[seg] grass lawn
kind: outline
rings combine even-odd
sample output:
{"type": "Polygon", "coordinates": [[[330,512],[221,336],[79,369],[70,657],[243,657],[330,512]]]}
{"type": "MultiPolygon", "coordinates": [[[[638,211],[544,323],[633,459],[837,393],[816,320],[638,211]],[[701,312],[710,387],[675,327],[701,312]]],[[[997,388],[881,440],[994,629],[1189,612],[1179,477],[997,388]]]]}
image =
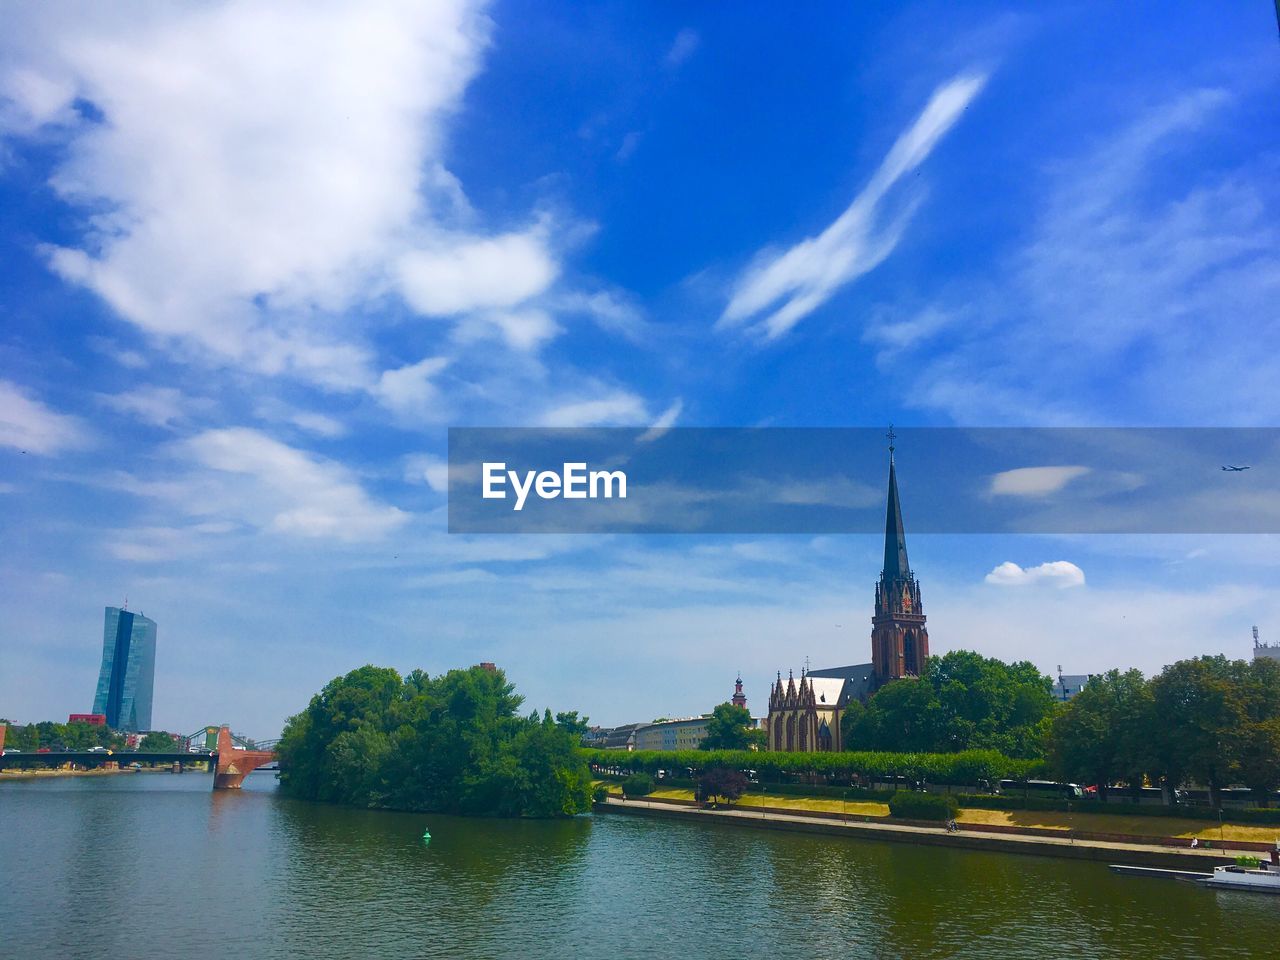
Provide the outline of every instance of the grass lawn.
{"type": "MultiPolygon", "coordinates": [[[[1059,812],[973,809],[962,809],[958,817],[959,823],[1005,825],[1090,832],[1126,834],[1141,836],[1197,837],[1202,841],[1219,841],[1218,824],[1199,820],[1117,814],[1074,813],[1069,816],[1059,812]]],[[[739,803],[776,808],[842,813],[871,817],[888,817],[888,804],[860,801],[843,801],[826,798],[787,796],[777,794],[750,792],[743,795],[739,803]]],[[[1280,825],[1250,825],[1225,823],[1221,835],[1225,840],[1273,842],[1280,837],[1280,825]]],[[[657,789],[650,796],[657,798],[693,800],[693,791],[686,789],[657,789]]],[[[609,793],[620,795],[618,784],[609,784],[609,793]]]]}
{"type": "MultiPolygon", "coordinates": [[[[1163,836],[1191,838],[1197,837],[1202,841],[1217,841],[1220,835],[1218,824],[1200,820],[1117,814],[1068,814],[1059,812],[963,809],[958,818],[961,823],[1000,824],[1068,830],[1073,827],[1077,830],[1104,833],[1119,833],[1143,836],[1163,836]]],[[[1280,825],[1233,824],[1225,823],[1220,834],[1225,840],[1256,841],[1271,843],[1280,838],[1280,825]]]]}

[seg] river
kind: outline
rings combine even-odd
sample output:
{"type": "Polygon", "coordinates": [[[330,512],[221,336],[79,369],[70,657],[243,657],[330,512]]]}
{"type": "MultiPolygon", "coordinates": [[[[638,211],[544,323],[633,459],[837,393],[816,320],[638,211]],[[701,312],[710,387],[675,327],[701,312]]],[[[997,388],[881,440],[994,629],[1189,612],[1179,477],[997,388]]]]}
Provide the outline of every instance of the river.
{"type": "Polygon", "coordinates": [[[499,821],[344,809],[280,797],[272,773],[251,774],[242,791],[213,792],[208,774],[153,774],[0,781],[0,956],[16,958],[247,958],[631,958],[1010,958],[1280,957],[1280,898],[1199,889],[1188,883],[1115,877],[1102,865],[606,815],[557,822],[499,821]]]}

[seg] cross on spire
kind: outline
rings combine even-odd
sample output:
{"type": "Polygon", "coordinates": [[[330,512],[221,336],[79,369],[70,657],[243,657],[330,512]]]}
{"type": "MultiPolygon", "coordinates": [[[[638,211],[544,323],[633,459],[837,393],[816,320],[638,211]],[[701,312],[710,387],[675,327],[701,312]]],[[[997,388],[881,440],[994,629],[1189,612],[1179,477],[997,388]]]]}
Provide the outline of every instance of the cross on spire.
{"type": "Polygon", "coordinates": [[[897,437],[891,422],[888,432],[885,435],[889,442],[889,446],[888,448],[892,458],[895,448],[894,443],[897,437]]]}

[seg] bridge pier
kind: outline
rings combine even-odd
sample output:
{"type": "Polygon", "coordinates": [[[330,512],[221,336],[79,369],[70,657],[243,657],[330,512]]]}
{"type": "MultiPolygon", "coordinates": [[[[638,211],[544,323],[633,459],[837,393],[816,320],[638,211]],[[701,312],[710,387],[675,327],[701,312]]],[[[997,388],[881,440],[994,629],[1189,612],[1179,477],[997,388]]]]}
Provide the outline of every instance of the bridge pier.
{"type": "Polygon", "coordinates": [[[217,742],[218,759],[215,771],[213,790],[240,789],[245,776],[259,767],[276,761],[276,754],[272,751],[245,750],[236,746],[231,736],[230,728],[224,724],[219,731],[217,742]]]}

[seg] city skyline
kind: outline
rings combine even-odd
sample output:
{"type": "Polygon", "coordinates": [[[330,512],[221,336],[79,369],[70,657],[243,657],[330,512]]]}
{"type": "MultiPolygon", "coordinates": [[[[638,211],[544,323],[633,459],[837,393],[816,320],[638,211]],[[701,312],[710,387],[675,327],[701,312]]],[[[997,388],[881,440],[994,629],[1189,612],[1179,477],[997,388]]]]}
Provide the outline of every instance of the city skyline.
{"type": "MultiPolygon", "coordinates": [[[[1272,426],[1280,409],[1280,156],[1275,13],[1265,5],[1067,5],[1041,11],[997,3],[733,10],[609,4],[587,11],[522,2],[428,4],[11,5],[0,12],[0,252],[0,517],[8,545],[0,576],[6,619],[0,712],[19,722],[83,713],[99,656],[100,605],[127,597],[165,626],[152,721],[178,731],[225,720],[249,735],[270,736],[328,680],[366,662],[436,672],[489,660],[502,665],[532,708],[577,709],[604,725],[709,711],[740,669],[758,711],[785,648],[792,664],[864,660],[882,545],[876,535],[451,535],[446,532],[447,426],[811,427],[1272,426]]],[[[1280,638],[1276,535],[912,535],[911,566],[927,584],[931,653],[960,648],[1074,674],[1161,665],[1207,652],[1249,658],[1251,625],[1280,638]]],[[[991,496],[1046,504],[1083,489],[1077,464],[1044,459],[992,485],[991,496]]],[[[1268,466],[1218,473],[1208,483],[1237,513],[1270,510],[1268,466]]],[[[902,498],[913,513],[930,477],[902,472],[902,498]]],[[[1122,481],[1155,488],[1147,462],[1122,481]]]]}

